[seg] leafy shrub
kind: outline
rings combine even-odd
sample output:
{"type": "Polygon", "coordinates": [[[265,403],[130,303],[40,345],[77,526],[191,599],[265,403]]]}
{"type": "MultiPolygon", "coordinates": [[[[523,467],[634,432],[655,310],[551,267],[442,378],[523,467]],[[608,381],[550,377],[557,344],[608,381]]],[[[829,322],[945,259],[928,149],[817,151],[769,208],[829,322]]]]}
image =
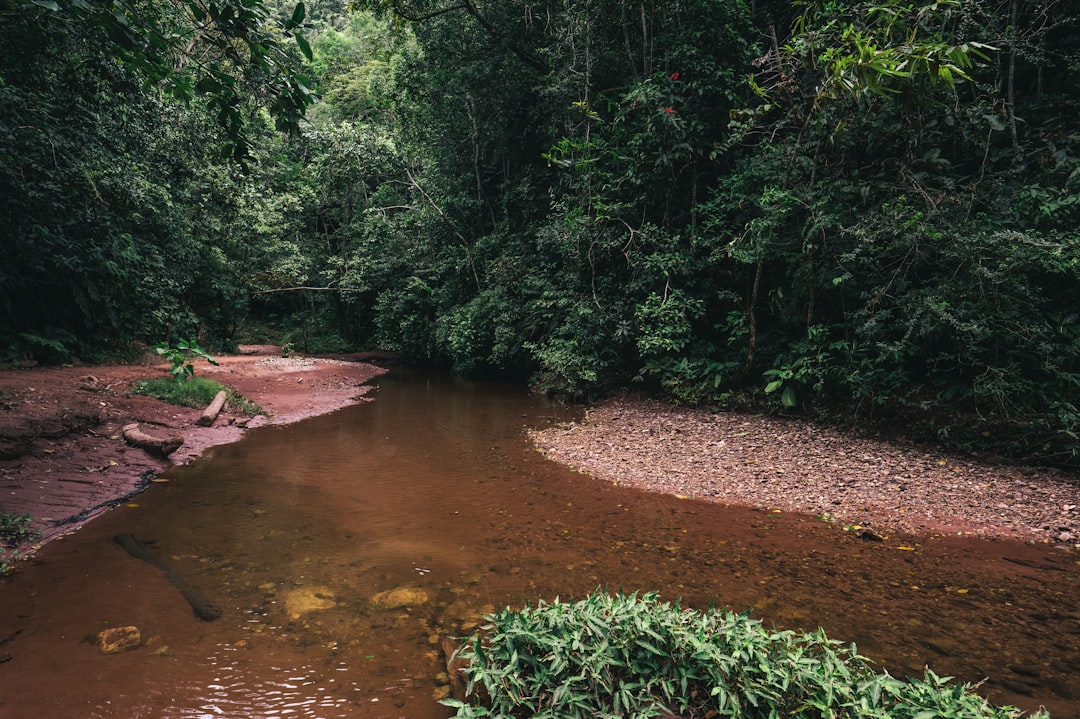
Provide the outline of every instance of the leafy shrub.
{"type": "Polygon", "coordinates": [[[458,654],[467,661],[467,693],[476,697],[481,686],[489,699],[486,704],[444,700],[461,717],[543,717],[553,719],[651,717],[676,714],[687,717],[717,716],[744,719],[790,717],[872,717],[876,719],[927,719],[934,716],[973,719],[1010,719],[1020,714],[1012,707],[994,707],[973,692],[969,684],[957,684],[927,669],[924,678],[904,681],[874,671],[853,645],[846,648],[820,631],[806,634],[770,630],[746,615],[716,609],[700,612],[661,602],[654,593],[611,596],[598,590],[579,603],[543,603],[517,611],[503,610],[488,617],[484,632],[468,639],[458,654]]]}
{"type": "Polygon", "coordinates": [[[152,349],[159,355],[170,361],[170,373],[177,382],[194,377],[194,360],[201,358],[206,360],[214,366],[219,363],[193,340],[185,340],[181,339],[176,344],[171,346],[161,342],[152,349]]]}
{"type": "Polygon", "coordinates": [[[39,535],[38,531],[31,528],[32,520],[32,515],[28,513],[20,515],[11,513],[0,513],[0,543],[14,546],[34,539],[39,535]]]}

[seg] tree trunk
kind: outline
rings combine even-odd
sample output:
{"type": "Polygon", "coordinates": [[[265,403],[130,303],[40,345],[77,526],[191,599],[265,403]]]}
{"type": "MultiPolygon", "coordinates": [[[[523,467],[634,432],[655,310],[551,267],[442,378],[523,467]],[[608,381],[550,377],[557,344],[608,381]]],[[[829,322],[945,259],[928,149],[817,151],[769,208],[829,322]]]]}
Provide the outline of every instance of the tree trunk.
{"type": "Polygon", "coordinates": [[[744,377],[748,379],[753,367],[757,342],[757,330],[756,311],[764,264],[763,260],[758,260],[750,300],[748,306],[748,324],[749,334],[746,361],[743,369],[744,377]]]}
{"type": "Polygon", "coordinates": [[[1019,10],[1017,0],[1013,0],[1010,4],[1010,24],[1012,35],[1010,39],[1010,48],[1007,72],[1007,119],[1014,156],[1014,161],[1017,165],[1023,160],[1023,154],[1019,146],[1015,107],[1015,81],[1017,50],[1017,45],[1019,41],[1019,30],[1017,26],[1019,10]]]}
{"type": "Polygon", "coordinates": [[[122,427],[122,436],[128,444],[142,449],[153,455],[164,458],[174,452],[182,446],[184,441],[182,437],[159,438],[146,434],[140,430],[138,423],[132,423],[122,427]]]}
{"type": "Polygon", "coordinates": [[[196,422],[200,426],[208,427],[212,425],[223,408],[227,398],[227,394],[223,389],[216,394],[214,398],[196,422]]]}

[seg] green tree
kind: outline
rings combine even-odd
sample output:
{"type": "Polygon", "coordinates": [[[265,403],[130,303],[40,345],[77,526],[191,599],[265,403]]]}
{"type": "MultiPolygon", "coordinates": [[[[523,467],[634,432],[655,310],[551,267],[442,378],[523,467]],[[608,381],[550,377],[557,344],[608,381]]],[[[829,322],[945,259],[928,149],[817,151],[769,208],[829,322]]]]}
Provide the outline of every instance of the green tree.
{"type": "Polygon", "coordinates": [[[306,18],[305,4],[298,3],[289,18],[276,27],[263,0],[234,0],[223,3],[205,3],[200,0],[174,0],[164,3],[93,3],[82,0],[7,0],[0,8],[0,22],[7,38],[16,33],[31,34],[62,27],[73,34],[92,39],[98,51],[119,61],[145,82],[167,89],[173,96],[186,101],[197,95],[205,97],[230,142],[232,153],[238,159],[245,157],[249,142],[244,130],[246,109],[254,100],[267,106],[281,131],[296,132],[305,109],[312,101],[310,82],[281,38],[291,36],[302,54],[311,59],[311,48],[301,32],[306,18]]]}

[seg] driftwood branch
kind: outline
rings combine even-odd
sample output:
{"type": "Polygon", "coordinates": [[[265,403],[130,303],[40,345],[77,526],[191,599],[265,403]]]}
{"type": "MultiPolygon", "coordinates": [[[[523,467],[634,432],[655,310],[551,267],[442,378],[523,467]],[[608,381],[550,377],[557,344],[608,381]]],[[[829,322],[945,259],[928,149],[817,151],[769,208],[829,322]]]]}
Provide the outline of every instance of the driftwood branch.
{"type": "Polygon", "coordinates": [[[215,396],[211,403],[210,403],[196,422],[200,426],[208,427],[212,425],[223,408],[227,398],[227,394],[224,390],[220,390],[215,396]]]}
{"type": "Polygon", "coordinates": [[[183,445],[184,441],[182,437],[177,436],[166,438],[159,438],[144,433],[139,427],[138,423],[131,423],[124,426],[121,431],[124,439],[128,444],[142,449],[152,454],[163,458],[173,453],[183,445]]]}
{"type": "Polygon", "coordinates": [[[213,621],[220,617],[222,613],[221,608],[201,594],[197,589],[177,574],[175,570],[163,560],[151,552],[145,545],[132,535],[128,533],[121,533],[114,536],[114,541],[121,546],[132,556],[156,567],[162,571],[165,577],[181,594],[189,604],[198,618],[207,621],[213,621]]]}

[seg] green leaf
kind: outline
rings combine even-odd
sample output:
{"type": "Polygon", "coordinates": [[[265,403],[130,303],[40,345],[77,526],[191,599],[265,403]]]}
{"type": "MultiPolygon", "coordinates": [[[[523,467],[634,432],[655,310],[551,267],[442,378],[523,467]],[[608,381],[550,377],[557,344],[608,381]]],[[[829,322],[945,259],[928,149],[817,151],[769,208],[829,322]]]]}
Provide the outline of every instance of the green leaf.
{"type": "Polygon", "coordinates": [[[304,56],[310,61],[313,59],[312,49],[307,41],[303,36],[296,34],[295,37],[296,42],[304,56]]]}
{"type": "Polygon", "coordinates": [[[989,124],[992,130],[1000,132],[1006,130],[1006,125],[997,115],[985,114],[983,117],[989,124]]]}
{"type": "Polygon", "coordinates": [[[211,77],[205,77],[196,82],[195,89],[200,93],[207,94],[212,93],[220,89],[221,85],[217,80],[211,77]]]}
{"type": "Polygon", "coordinates": [[[767,384],[764,390],[766,394],[770,394],[774,392],[780,388],[783,384],[783,380],[773,380],[767,384]]]}
{"type": "Polygon", "coordinates": [[[306,13],[305,3],[301,2],[296,5],[291,18],[288,22],[286,27],[289,29],[300,26],[304,21],[306,13]]]}
{"type": "Polygon", "coordinates": [[[60,7],[56,1],[52,0],[32,0],[33,4],[47,9],[54,12],[60,12],[60,7]]]}
{"type": "Polygon", "coordinates": [[[797,406],[797,399],[795,391],[790,385],[784,388],[781,399],[782,405],[786,408],[790,409],[797,406]]]}

